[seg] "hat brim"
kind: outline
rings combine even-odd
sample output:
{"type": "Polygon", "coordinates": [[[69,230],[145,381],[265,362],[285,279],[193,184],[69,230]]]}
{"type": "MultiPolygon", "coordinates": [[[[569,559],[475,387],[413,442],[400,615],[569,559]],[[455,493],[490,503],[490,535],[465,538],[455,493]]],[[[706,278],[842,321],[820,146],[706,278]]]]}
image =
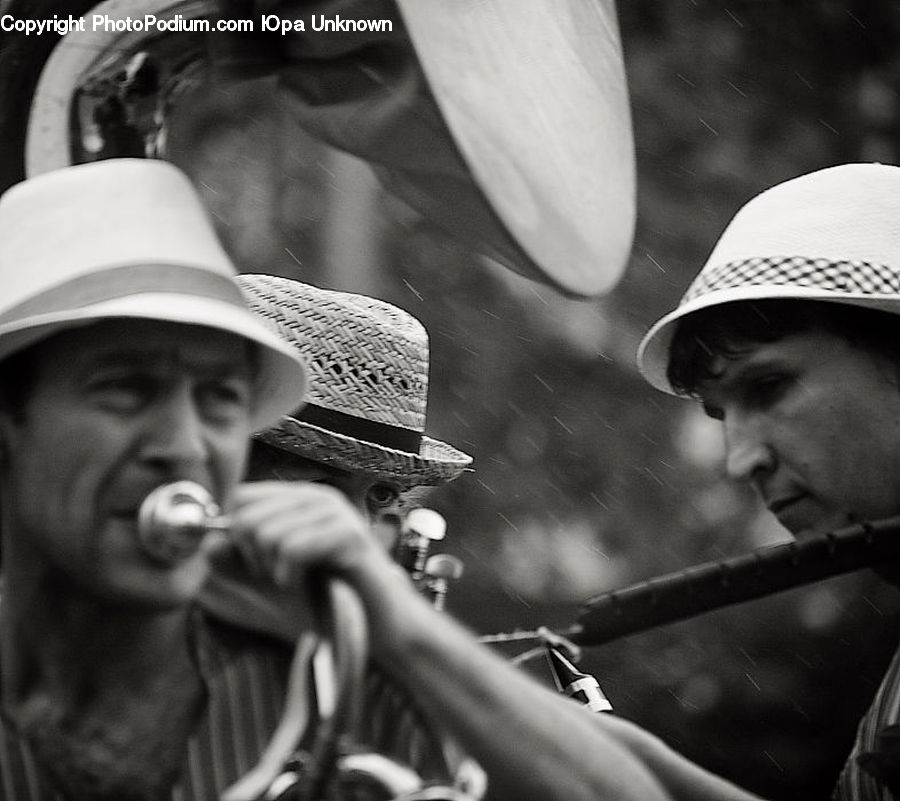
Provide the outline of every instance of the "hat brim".
{"type": "Polygon", "coordinates": [[[661,391],[675,395],[680,395],[671,385],[667,377],[671,345],[678,323],[684,318],[701,310],[728,303],[769,299],[790,299],[828,302],[859,306],[896,314],[900,314],[900,295],[829,291],[800,286],[766,284],[719,290],[698,297],[682,305],[663,317],[652,326],[641,341],[637,354],[638,370],[650,384],[661,391]]]}
{"type": "Polygon", "coordinates": [[[255,379],[255,402],[251,417],[253,431],[262,429],[277,421],[285,412],[296,408],[298,397],[303,397],[307,387],[306,369],[300,357],[289,345],[267,329],[250,310],[213,298],[162,292],[153,292],[125,296],[101,302],[85,307],[31,316],[0,326],[0,360],[61,331],[105,320],[120,318],[145,319],[204,327],[233,334],[257,345],[259,357],[255,379]]]}
{"type": "Polygon", "coordinates": [[[441,441],[423,435],[419,454],[405,452],[346,436],[284,415],[275,425],[256,434],[255,438],[278,449],[349,471],[369,473],[395,482],[406,488],[422,485],[438,485],[451,481],[467,470],[473,458],[441,441]]]}

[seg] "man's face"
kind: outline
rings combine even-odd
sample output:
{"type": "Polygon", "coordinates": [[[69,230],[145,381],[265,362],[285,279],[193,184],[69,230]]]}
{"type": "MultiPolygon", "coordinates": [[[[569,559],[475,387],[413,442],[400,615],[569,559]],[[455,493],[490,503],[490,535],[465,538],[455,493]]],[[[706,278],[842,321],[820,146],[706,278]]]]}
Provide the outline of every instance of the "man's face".
{"type": "Polygon", "coordinates": [[[69,331],[36,346],[34,353],[34,383],[19,414],[14,409],[0,414],[3,456],[4,568],[40,571],[66,589],[102,600],[169,607],[194,597],[207,573],[201,553],[170,568],[154,564],[141,553],[136,536],[136,513],[147,492],[162,483],[185,479],[204,485],[221,503],[228,495],[242,474],[249,434],[252,397],[251,369],[247,345],[234,335],[196,327],[154,321],[113,320],[69,331]]]}
{"type": "Polygon", "coordinates": [[[751,344],[736,358],[717,357],[713,365],[716,378],[703,382],[698,391],[707,413],[724,423],[727,473],[735,479],[749,481],[778,520],[795,535],[823,533],[859,520],[887,517],[900,512],[900,394],[896,368],[885,359],[850,343],[842,337],[821,330],[792,335],[774,343],[751,344]]]}

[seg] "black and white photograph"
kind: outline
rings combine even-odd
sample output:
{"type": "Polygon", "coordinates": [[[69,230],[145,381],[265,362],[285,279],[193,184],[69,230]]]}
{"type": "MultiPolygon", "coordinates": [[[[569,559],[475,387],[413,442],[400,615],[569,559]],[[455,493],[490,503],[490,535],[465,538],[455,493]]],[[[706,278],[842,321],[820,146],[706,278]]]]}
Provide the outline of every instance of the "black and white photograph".
{"type": "Polygon", "coordinates": [[[0,0],[0,800],[15,801],[893,801],[900,792],[900,6],[877,0],[0,0]]]}

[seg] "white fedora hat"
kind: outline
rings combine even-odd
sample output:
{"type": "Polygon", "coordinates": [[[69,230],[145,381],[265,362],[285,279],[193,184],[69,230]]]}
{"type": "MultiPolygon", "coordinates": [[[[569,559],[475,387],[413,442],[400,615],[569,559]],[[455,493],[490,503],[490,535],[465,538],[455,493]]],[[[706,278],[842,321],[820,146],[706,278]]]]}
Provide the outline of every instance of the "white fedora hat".
{"type": "Polygon", "coordinates": [[[734,217],[676,308],[653,325],[640,344],[637,358],[640,371],[654,387],[675,395],[667,377],[671,341],[680,320],[700,310],[725,303],[781,298],[843,303],[900,314],[900,167],[880,164],[847,164],[817,171],[774,186],[749,201],[734,217]]]}
{"type": "Polygon", "coordinates": [[[257,344],[260,357],[253,422],[263,428],[295,405],[306,389],[306,370],[296,351],[269,331],[247,307],[233,282],[234,268],[219,243],[191,183],[177,168],[160,160],[115,159],[56,170],[12,186],[0,200],[0,360],[59,331],[108,318],[139,318],[203,326],[233,333],[257,344]]]}
{"type": "Polygon", "coordinates": [[[255,437],[274,447],[346,470],[366,472],[391,479],[406,487],[447,483],[462,473],[472,462],[471,456],[425,434],[429,363],[428,336],[422,324],[406,311],[372,297],[323,289],[281,277],[243,274],[235,278],[252,309],[279,335],[291,343],[307,362],[310,377],[306,403],[255,437]]]}

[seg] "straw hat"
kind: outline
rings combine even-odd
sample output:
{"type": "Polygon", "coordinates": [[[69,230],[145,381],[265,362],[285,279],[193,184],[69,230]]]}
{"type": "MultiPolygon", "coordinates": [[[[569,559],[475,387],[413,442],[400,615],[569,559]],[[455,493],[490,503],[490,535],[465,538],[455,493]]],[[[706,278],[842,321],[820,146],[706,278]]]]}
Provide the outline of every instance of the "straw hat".
{"type": "Polygon", "coordinates": [[[428,386],[428,337],[421,323],[405,311],[382,301],[361,295],[325,290],[289,279],[264,275],[239,275],[236,280],[252,309],[276,332],[296,347],[309,367],[310,381],[305,405],[270,428],[256,435],[261,441],[291,453],[351,471],[361,471],[389,478],[405,486],[440,484],[454,479],[472,462],[471,457],[442,442],[424,435],[428,386]]]}
{"type": "Polygon", "coordinates": [[[293,407],[306,389],[305,367],[295,351],[273,334],[248,309],[232,280],[234,272],[188,179],[170,163],[138,159],[115,159],[52,171],[13,186],[0,201],[0,360],[61,330],[110,318],[138,318],[197,325],[234,333],[258,345],[260,357],[253,422],[261,429],[293,407]]]}
{"type": "Polygon", "coordinates": [[[646,334],[638,350],[638,367],[646,379],[657,388],[675,395],[666,375],[671,341],[681,319],[700,310],[724,303],[780,298],[838,302],[900,314],[900,167],[878,164],[845,164],[804,175],[770,188],[748,202],[728,225],[699,274],[689,287],[677,308],[659,320],[646,334]]]}

